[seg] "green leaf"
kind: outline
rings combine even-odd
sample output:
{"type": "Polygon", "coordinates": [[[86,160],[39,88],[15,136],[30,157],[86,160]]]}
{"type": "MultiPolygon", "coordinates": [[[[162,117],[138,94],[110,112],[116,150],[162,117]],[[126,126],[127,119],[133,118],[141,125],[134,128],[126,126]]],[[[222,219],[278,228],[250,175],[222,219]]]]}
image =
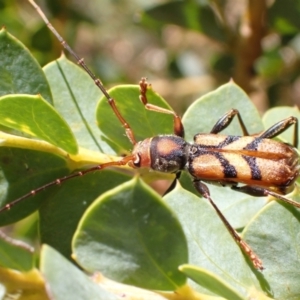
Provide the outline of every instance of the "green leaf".
{"type": "Polygon", "coordinates": [[[33,267],[33,249],[28,245],[20,241],[14,240],[3,234],[5,233],[0,232],[0,265],[3,267],[20,271],[30,271],[33,267]]]}
{"type": "Polygon", "coordinates": [[[187,261],[187,250],[186,241],[179,223],[174,215],[151,189],[136,178],[102,195],[86,212],[79,225],[73,241],[74,258],[85,269],[89,271],[100,271],[105,275],[115,280],[145,288],[161,290],[173,290],[185,283],[185,277],[177,270],[177,266],[187,261]]]}
{"type": "MultiPolygon", "coordinates": [[[[300,228],[300,212],[296,208],[286,204],[277,203],[274,201],[266,206],[259,213],[249,224],[245,229],[243,233],[244,237],[254,250],[262,259],[265,269],[262,274],[261,280],[262,286],[271,293],[275,299],[300,299],[300,263],[299,258],[300,240],[299,236],[300,228]]],[[[293,193],[287,196],[287,197],[300,202],[300,190],[297,186],[293,193]]]]}
{"type": "MultiPolygon", "coordinates": [[[[139,87],[132,85],[126,85],[122,86],[118,86],[109,90],[110,96],[116,100],[116,105],[123,117],[129,124],[133,130],[135,138],[138,141],[160,134],[168,134],[173,133],[173,119],[172,115],[168,115],[147,110],[145,108],[139,99],[139,87]]],[[[98,105],[96,114],[97,116],[97,122],[100,129],[109,143],[113,143],[113,148],[117,151],[122,151],[122,152],[131,150],[133,146],[125,135],[125,130],[107,102],[106,98],[102,97],[98,105]]],[[[165,108],[171,109],[169,105],[157,94],[153,90],[149,88],[147,92],[147,96],[149,103],[165,108]]]]}
{"type": "Polygon", "coordinates": [[[101,96],[101,92],[95,85],[93,81],[83,70],[73,63],[68,60],[63,54],[59,59],[46,65],[43,69],[50,85],[53,96],[53,100],[55,108],[63,117],[69,125],[77,139],[78,144],[82,147],[92,150],[99,151],[109,149],[99,138],[99,130],[96,124],[95,115],[96,106],[101,96]]]}
{"type": "Polygon", "coordinates": [[[44,245],[41,252],[41,258],[40,269],[47,283],[47,289],[52,298],[59,300],[71,299],[76,300],[88,299],[111,300],[115,300],[120,299],[105,290],[95,283],[85,274],[68,261],[51,247],[44,245]]]}
{"type": "Polygon", "coordinates": [[[0,62],[1,60],[0,69],[0,96],[11,94],[30,94],[32,95],[41,94],[43,98],[50,103],[52,103],[52,95],[48,83],[42,70],[35,58],[30,53],[26,47],[19,41],[5,30],[3,27],[0,31],[0,62]]]}
{"type": "Polygon", "coordinates": [[[189,277],[200,285],[203,286],[214,293],[226,299],[235,300],[244,300],[245,298],[243,297],[224,281],[219,277],[212,273],[204,269],[189,265],[183,265],[179,267],[180,272],[181,271],[189,277]]]}
{"type": "MultiPolygon", "coordinates": [[[[245,295],[249,292],[250,288],[260,290],[259,284],[250,267],[252,262],[247,263],[240,249],[231,236],[211,205],[204,199],[196,196],[185,190],[178,184],[175,189],[163,198],[172,208],[176,212],[185,233],[188,242],[189,256],[189,264],[198,266],[211,272],[222,278],[226,283],[239,294],[245,295]]],[[[201,292],[210,293],[205,286],[198,286],[194,284],[192,286],[201,292]]]]}
{"type": "Polygon", "coordinates": [[[76,141],[70,129],[67,124],[55,110],[52,106],[45,101],[41,96],[15,95],[10,95],[6,96],[0,97],[0,122],[1,124],[28,134],[34,137],[37,137],[54,145],[63,149],[71,154],[76,154],[78,150],[76,141]]]}
{"type": "Polygon", "coordinates": [[[40,220],[40,236],[41,242],[49,245],[53,247],[66,257],[70,259],[71,255],[71,242],[79,222],[83,214],[90,204],[105,192],[129,180],[132,177],[112,170],[104,170],[102,171],[94,172],[81,177],[75,178],[64,183],[57,189],[55,189],[48,200],[44,201],[39,210],[40,220]],[[63,223],[64,230],[60,230],[63,223]]]}

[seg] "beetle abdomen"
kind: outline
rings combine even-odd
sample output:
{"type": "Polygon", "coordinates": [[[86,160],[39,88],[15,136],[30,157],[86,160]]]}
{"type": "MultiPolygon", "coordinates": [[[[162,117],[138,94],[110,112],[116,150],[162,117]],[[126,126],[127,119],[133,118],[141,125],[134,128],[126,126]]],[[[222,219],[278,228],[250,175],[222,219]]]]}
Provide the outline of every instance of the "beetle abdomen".
{"type": "Polygon", "coordinates": [[[211,134],[204,134],[195,136],[196,145],[191,145],[188,166],[189,172],[196,178],[204,180],[215,181],[244,183],[249,185],[264,186],[272,188],[284,193],[289,186],[294,182],[298,174],[299,168],[298,166],[299,158],[298,154],[294,148],[286,144],[267,139],[261,139],[257,137],[245,136],[247,137],[231,136],[223,136],[211,134]]]}

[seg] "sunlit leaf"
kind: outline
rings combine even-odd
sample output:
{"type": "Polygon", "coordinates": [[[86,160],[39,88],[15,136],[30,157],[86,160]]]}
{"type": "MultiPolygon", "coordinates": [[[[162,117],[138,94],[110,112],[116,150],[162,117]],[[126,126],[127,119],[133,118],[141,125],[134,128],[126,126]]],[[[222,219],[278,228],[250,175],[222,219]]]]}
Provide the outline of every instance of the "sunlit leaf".
{"type": "Polygon", "coordinates": [[[49,104],[40,96],[18,95],[9,95],[0,97],[0,123],[6,126],[20,131],[41,139],[63,149],[71,154],[76,154],[78,150],[76,141],[69,127],[62,117],[57,113],[53,107],[49,104]]]}

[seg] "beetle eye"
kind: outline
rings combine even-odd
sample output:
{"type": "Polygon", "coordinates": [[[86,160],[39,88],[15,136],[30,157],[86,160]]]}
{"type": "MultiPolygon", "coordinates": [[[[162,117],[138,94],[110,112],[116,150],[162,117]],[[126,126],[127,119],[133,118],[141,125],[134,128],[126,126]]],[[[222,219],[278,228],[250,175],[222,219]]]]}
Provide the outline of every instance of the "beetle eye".
{"type": "Polygon", "coordinates": [[[134,158],[133,163],[134,167],[138,167],[136,168],[140,167],[141,163],[141,159],[139,154],[136,154],[135,156],[135,160],[134,158]]]}

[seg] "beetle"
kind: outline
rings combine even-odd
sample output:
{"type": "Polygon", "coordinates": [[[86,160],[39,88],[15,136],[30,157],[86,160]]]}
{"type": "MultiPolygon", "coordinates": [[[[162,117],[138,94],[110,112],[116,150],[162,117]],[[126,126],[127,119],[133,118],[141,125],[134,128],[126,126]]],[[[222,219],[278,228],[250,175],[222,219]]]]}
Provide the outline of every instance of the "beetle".
{"type": "Polygon", "coordinates": [[[299,173],[299,156],[295,148],[298,144],[298,120],[294,116],[284,119],[261,133],[253,135],[249,134],[238,110],[232,109],[219,119],[209,133],[199,133],[195,135],[193,143],[188,143],[184,138],[184,128],[180,117],[174,111],[148,103],[147,94],[149,87],[146,78],[142,78],[139,84],[140,88],[140,99],[146,109],[160,113],[173,115],[174,131],[172,135],[160,135],[148,138],[137,142],[133,131],[118,109],[115,101],[109,94],[101,82],[90,70],[85,63],[70,47],[54,28],[40,9],[33,0],[29,0],[62,45],[75,59],[80,66],[87,72],[104,95],[115,114],[124,128],[126,135],[133,146],[132,153],[118,160],[105,163],[57,179],[36,189],[13,201],[0,209],[0,213],[6,210],[27,198],[40,192],[49,187],[58,185],[72,178],[82,176],[88,173],[114,166],[123,166],[127,165],[133,168],[140,168],[144,167],[165,173],[174,173],[179,177],[181,171],[186,171],[191,175],[194,186],[198,193],[209,201],[234,239],[245,253],[249,256],[256,268],[263,269],[263,265],[260,259],[230,224],[214,202],[207,186],[204,182],[211,182],[220,184],[224,186],[229,186],[234,190],[258,197],[269,195],[294,206],[300,209],[300,204],[283,196],[292,190],[299,173]],[[225,135],[220,134],[232,121],[236,116],[243,131],[243,136],[225,135]],[[294,126],[294,136],[293,145],[271,140],[291,126],[294,126]]]}

